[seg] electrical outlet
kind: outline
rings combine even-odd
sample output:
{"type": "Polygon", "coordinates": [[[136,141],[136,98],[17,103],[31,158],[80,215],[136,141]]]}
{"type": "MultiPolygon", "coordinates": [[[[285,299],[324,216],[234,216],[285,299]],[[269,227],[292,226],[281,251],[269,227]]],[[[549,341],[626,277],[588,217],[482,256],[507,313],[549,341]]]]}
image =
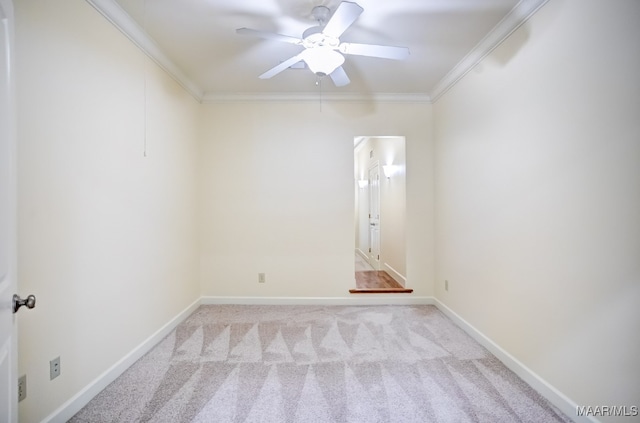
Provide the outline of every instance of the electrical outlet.
{"type": "Polygon", "coordinates": [[[448,291],[449,285],[448,280],[445,280],[445,291],[448,291]]]}
{"type": "Polygon", "coordinates": [[[50,361],[50,380],[52,380],[59,376],[61,372],[60,361],[60,357],[57,357],[50,361]]]}
{"type": "Polygon", "coordinates": [[[24,375],[18,378],[18,400],[19,402],[25,399],[27,395],[27,382],[26,375],[24,375]]]}
{"type": "Polygon", "coordinates": [[[266,278],[265,273],[259,273],[258,276],[258,282],[260,283],[264,283],[266,282],[266,278]]]}

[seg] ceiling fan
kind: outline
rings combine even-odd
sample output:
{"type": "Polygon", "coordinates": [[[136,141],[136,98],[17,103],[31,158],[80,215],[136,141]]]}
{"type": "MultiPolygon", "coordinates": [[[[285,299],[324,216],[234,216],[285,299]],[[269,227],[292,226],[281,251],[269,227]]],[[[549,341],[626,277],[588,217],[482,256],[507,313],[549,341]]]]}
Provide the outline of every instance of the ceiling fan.
{"type": "Polygon", "coordinates": [[[279,41],[301,46],[305,49],[299,54],[288,59],[259,76],[262,79],[268,79],[290,67],[302,62],[314,73],[320,77],[329,76],[337,87],[348,85],[350,81],[342,65],[345,61],[344,55],[356,55],[398,60],[405,60],[409,55],[409,48],[401,47],[341,42],[340,37],[351,26],[364,10],[356,2],[342,1],[332,16],[330,10],[324,6],[317,6],[312,9],[312,16],[319,22],[318,26],[311,27],[304,31],[302,38],[298,38],[271,32],[242,28],[235,30],[238,34],[255,36],[265,39],[279,41]]]}

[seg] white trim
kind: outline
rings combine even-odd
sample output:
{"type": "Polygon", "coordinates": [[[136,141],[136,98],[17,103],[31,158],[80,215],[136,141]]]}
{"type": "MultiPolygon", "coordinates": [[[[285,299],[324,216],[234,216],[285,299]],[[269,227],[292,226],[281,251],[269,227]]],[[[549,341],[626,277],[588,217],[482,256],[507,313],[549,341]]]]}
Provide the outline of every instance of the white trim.
{"type": "Polygon", "coordinates": [[[546,381],[481,332],[443,303],[436,298],[433,298],[435,306],[462,329],[491,353],[525,382],[569,417],[576,423],[600,423],[595,417],[576,416],[577,404],[546,381]]]}
{"type": "Polygon", "coordinates": [[[48,416],[42,420],[42,423],[64,423],[70,419],[97,395],[145,354],[151,350],[166,336],[188,317],[201,305],[227,304],[246,305],[434,305],[434,297],[426,297],[406,296],[402,294],[385,295],[381,294],[359,294],[351,297],[212,297],[202,297],[198,299],[120,360],[48,416]]]}
{"type": "Polygon", "coordinates": [[[228,94],[209,92],[205,92],[200,101],[205,104],[210,104],[232,102],[272,102],[277,101],[286,102],[319,101],[320,99],[324,102],[348,102],[369,103],[373,102],[378,103],[422,103],[431,104],[431,97],[427,94],[417,93],[375,93],[369,94],[347,93],[324,93],[320,96],[319,92],[285,93],[226,93],[228,94]]]}
{"type": "Polygon", "coordinates": [[[531,17],[540,8],[549,0],[522,0],[463,58],[463,59],[447,73],[444,78],[437,83],[431,93],[431,101],[435,102],[490,53],[531,17]]]}
{"type": "MultiPolygon", "coordinates": [[[[118,29],[198,101],[202,103],[238,102],[255,101],[318,101],[320,94],[316,92],[298,93],[227,93],[205,92],[196,84],[162,51],[160,47],[140,25],[114,0],[85,0],[92,6],[118,29]]],[[[431,103],[431,99],[427,93],[381,93],[369,94],[347,93],[322,93],[322,101],[361,102],[390,102],[413,103],[431,103]]]]}
{"type": "Polygon", "coordinates": [[[576,416],[577,404],[543,379],[440,301],[434,297],[422,296],[413,296],[409,294],[354,294],[348,297],[254,297],[204,296],[198,299],[128,354],[43,420],[42,423],[63,423],[69,420],[92,399],[145,354],[155,347],[158,343],[196,310],[201,305],[218,305],[222,304],[239,305],[346,305],[350,306],[363,305],[434,305],[457,325],[484,347],[530,386],[577,423],[600,423],[595,417],[576,416]]]}
{"type": "Polygon", "coordinates": [[[138,346],[99,376],[92,382],[48,416],[41,421],[44,423],[63,423],[68,421],[92,399],[144,355],[152,349],[167,335],[173,330],[199,307],[202,301],[198,299],[138,346]]]}
{"type": "MultiPolygon", "coordinates": [[[[458,64],[457,64],[436,84],[431,93],[374,93],[367,94],[349,93],[323,93],[322,100],[332,102],[362,102],[369,103],[376,102],[425,103],[430,104],[436,101],[525,22],[541,7],[549,0],[521,0],[458,64]]],[[[85,0],[116,27],[199,102],[206,103],[271,101],[318,101],[320,95],[316,92],[296,93],[227,93],[205,92],[190,79],[161,49],[158,45],[134,19],[114,0],[85,0]]]]}
{"type": "Polygon", "coordinates": [[[232,304],[239,305],[344,305],[348,306],[363,305],[433,305],[435,299],[432,297],[413,296],[412,294],[395,293],[393,294],[353,294],[348,297],[238,297],[216,296],[202,297],[202,305],[232,304]]]}
{"type": "Polygon", "coordinates": [[[392,266],[385,262],[383,266],[387,272],[388,273],[389,273],[391,277],[399,283],[406,287],[406,277],[401,274],[395,269],[392,266]]]}
{"type": "Polygon", "coordinates": [[[355,250],[356,252],[362,259],[367,260],[368,260],[368,257],[366,253],[359,248],[356,248],[355,250]]]}
{"type": "Polygon", "coordinates": [[[199,102],[202,100],[203,94],[202,90],[164,53],[158,45],[134,19],[114,0],[85,0],[117,28],[170,76],[199,102]]]}

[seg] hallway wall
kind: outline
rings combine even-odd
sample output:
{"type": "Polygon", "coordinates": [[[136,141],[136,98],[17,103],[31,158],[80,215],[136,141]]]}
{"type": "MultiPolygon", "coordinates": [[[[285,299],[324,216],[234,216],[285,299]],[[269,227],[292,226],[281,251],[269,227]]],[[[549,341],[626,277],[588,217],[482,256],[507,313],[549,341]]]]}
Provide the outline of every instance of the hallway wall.
{"type": "Polygon", "coordinates": [[[28,377],[28,397],[19,404],[20,422],[39,422],[78,393],[201,296],[197,281],[196,182],[196,142],[198,134],[198,103],[144,56],[131,42],[83,0],[65,1],[20,0],[16,3],[16,47],[18,95],[19,291],[37,296],[37,307],[17,317],[19,332],[19,371],[28,377]],[[61,356],[61,376],[49,381],[49,360],[61,356]],[[145,134],[148,152],[144,157],[145,134]]]}

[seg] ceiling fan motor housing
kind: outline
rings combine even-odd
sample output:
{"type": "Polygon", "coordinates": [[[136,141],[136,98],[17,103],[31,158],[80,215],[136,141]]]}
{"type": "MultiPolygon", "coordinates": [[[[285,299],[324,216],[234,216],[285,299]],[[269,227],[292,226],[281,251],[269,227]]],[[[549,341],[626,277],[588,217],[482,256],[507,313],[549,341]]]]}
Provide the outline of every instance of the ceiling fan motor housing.
{"type": "Polygon", "coordinates": [[[340,40],[337,38],[328,36],[323,33],[324,26],[315,26],[308,29],[304,31],[303,36],[303,43],[302,43],[305,48],[326,47],[333,49],[337,49],[340,44],[340,40]]]}

